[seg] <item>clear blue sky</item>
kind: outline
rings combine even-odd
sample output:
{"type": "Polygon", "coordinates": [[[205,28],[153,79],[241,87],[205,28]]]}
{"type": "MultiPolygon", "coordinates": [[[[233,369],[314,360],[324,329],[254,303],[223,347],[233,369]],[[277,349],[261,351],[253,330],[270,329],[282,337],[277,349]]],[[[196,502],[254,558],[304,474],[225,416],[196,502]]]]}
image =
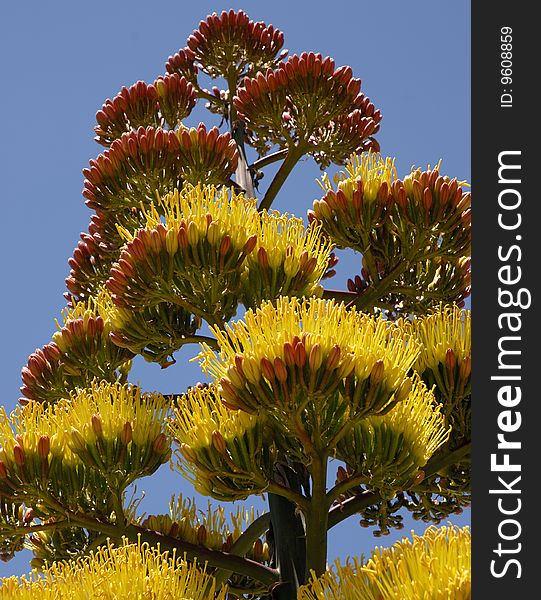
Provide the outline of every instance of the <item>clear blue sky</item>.
{"type": "MultiPolygon", "coordinates": [[[[423,167],[443,159],[442,171],[450,176],[470,181],[470,2],[466,0],[364,1],[246,1],[238,3],[122,0],[83,2],[60,0],[48,3],[34,1],[4,3],[1,9],[0,61],[2,133],[0,165],[3,222],[0,255],[3,292],[0,296],[3,334],[0,386],[0,402],[12,410],[19,396],[20,371],[30,353],[49,341],[63,305],[64,279],[68,273],[67,260],[91,216],[82,199],[83,169],[101,150],[93,140],[94,115],[105,99],[114,97],[121,87],[142,79],[150,82],[163,73],[166,58],[184,46],[188,35],[209,12],[242,8],[255,20],[264,20],[284,31],[289,54],[312,51],[332,56],[338,66],[348,63],[363,82],[362,88],[384,115],[379,138],[383,155],[396,156],[399,175],[407,174],[412,164],[423,167]]],[[[139,361],[131,376],[146,388],[167,392],[180,391],[201,377],[198,366],[185,361],[197,352],[194,346],[177,354],[178,364],[166,370],[139,361]]],[[[357,525],[355,517],[332,530],[329,558],[369,552],[377,544],[388,545],[415,526],[419,533],[425,528],[407,519],[404,530],[379,541],[357,525]]],[[[304,216],[319,190],[314,180],[321,173],[310,158],[297,166],[274,206],[304,216]]],[[[178,491],[191,496],[190,486],[165,466],[152,479],[140,480],[139,488],[148,491],[143,506],[147,512],[166,512],[171,494],[178,491]]],[[[359,257],[342,254],[339,272],[331,287],[343,287],[346,277],[357,272],[359,257]]],[[[0,563],[0,576],[26,572],[29,557],[26,551],[7,564],[0,563]]],[[[217,122],[215,117],[202,110],[191,114],[188,124],[217,122]]],[[[468,512],[455,522],[468,523],[468,512]]]]}

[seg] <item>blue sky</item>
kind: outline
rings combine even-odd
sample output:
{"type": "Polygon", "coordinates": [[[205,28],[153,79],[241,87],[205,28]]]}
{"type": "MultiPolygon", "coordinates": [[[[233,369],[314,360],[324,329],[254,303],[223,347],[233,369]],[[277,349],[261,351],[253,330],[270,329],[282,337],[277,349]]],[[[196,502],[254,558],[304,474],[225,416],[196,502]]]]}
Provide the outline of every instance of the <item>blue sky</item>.
{"type": "MultiPolygon", "coordinates": [[[[274,24],[285,33],[285,46],[291,54],[309,50],[333,57],[337,66],[348,64],[362,81],[362,88],[384,115],[378,138],[384,155],[395,156],[399,175],[405,175],[413,164],[423,167],[443,159],[442,173],[470,181],[470,3],[466,0],[370,1],[246,1],[239,3],[120,0],[83,3],[60,0],[53,3],[5,3],[1,10],[0,71],[3,82],[0,100],[3,133],[0,148],[0,171],[2,186],[2,228],[0,258],[3,283],[0,299],[3,327],[0,402],[12,410],[19,396],[20,371],[30,353],[49,341],[63,305],[64,279],[68,273],[67,261],[91,216],[82,199],[83,169],[102,149],[93,140],[94,115],[106,98],[112,98],[122,87],[142,79],[150,82],[163,73],[166,58],[185,45],[186,38],[209,12],[243,8],[252,19],[274,24]]],[[[194,346],[177,354],[177,364],[167,370],[139,361],[131,375],[146,388],[167,392],[180,391],[202,377],[197,365],[185,361],[198,351],[194,346]]],[[[296,167],[273,207],[303,216],[320,191],[314,180],[322,174],[309,158],[296,167]]],[[[388,545],[414,527],[419,533],[423,528],[407,518],[403,531],[377,541],[352,518],[332,531],[329,558],[369,552],[376,545],[388,545]]],[[[152,479],[140,481],[139,488],[148,491],[142,506],[148,512],[166,512],[171,493],[191,494],[191,486],[165,466],[152,479]]],[[[347,277],[357,272],[360,257],[342,253],[338,274],[331,287],[343,288],[347,277]]],[[[0,565],[0,576],[27,572],[28,553],[23,553],[9,563],[0,565]]],[[[187,124],[216,123],[216,117],[202,109],[193,112],[187,124]]],[[[454,521],[461,524],[469,522],[469,512],[454,521]]]]}

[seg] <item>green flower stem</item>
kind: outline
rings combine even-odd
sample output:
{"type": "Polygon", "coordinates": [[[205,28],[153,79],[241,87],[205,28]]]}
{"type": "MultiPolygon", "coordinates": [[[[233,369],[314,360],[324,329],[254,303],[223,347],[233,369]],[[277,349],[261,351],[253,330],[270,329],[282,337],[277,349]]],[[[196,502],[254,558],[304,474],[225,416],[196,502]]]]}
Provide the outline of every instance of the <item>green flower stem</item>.
{"type": "Polygon", "coordinates": [[[306,513],[310,508],[310,502],[306,497],[290,488],[287,487],[276,482],[270,482],[267,488],[267,492],[276,494],[288,499],[291,502],[300,508],[306,513]]]}
{"type": "Polygon", "coordinates": [[[288,153],[288,149],[282,149],[264,157],[260,158],[250,165],[249,168],[252,170],[258,170],[273,163],[286,157],[288,153]]]}
{"type": "Polygon", "coordinates": [[[322,298],[328,300],[334,299],[339,302],[342,301],[349,303],[356,300],[358,297],[357,293],[344,290],[324,290],[322,298]]]}
{"type": "Polygon", "coordinates": [[[304,147],[297,146],[293,146],[289,148],[287,155],[266,192],[264,197],[260,204],[259,209],[260,211],[267,210],[271,207],[272,203],[289,175],[297,163],[305,152],[304,147]]]}
{"type": "Polygon", "coordinates": [[[219,345],[216,339],[208,336],[202,335],[196,335],[192,336],[188,336],[184,338],[184,344],[193,343],[205,343],[215,351],[219,351],[220,349],[219,345]]]}
{"type": "Polygon", "coordinates": [[[312,459],[310,469],[312,480],[312,492],[310,502],[310,508],[306,515],[306,573],[313,571],[318,577],[326,571],[327,553],[327,540],[328,520],[329,514],[328,510],[329,506],[326,495],[327,459],[326,455],[312,459]]]}
{"type": "Polygon", "coordinates": [[[44,531],[49,531],[64,527],[69,526],[67,520],[63,519],[64,520],[59,520],[53,523],[43,523],[34,525],[16,526],[11,527],[7,526],[0,526],[0,535],[24,535],[35,532],[44,531]]]}
{"type": "Polygon", "coordinates": [[[352,488],[362,483],[366,480],[366,473],[354,473],[353,475],[335,485],[327,494],[327,499],[329,506],[341,495],[352,488]]]}
{"type": "Polygon", "coordinates": [[[377,493],[367,491],[360,495],[350,498],[335,506],[329,511],[328,518],[328,530],[349,517],[359,512],[367,507],[375,504],[381,500],[381,496],[377,493]]]}

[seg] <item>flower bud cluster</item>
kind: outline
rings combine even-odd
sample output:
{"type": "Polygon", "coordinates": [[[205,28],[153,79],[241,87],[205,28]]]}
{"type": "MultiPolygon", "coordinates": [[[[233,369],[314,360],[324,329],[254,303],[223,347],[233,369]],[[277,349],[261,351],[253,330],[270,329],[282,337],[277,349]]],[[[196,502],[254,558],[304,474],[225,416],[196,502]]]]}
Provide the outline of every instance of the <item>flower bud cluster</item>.
{"type": "Polygon", "coordinates": [[[254,201],[246,201],[242,195],[230,194],[225,188],[220,191],[213,187],[189,186],[181,192],[177,191],[165,198],[158,209],[151,209],[147,214],[147,228],[139,230],[124,247],[107,283],[116,306],[134,311],[163,302],[175,303],[212,323],[221,323],[228,320],[236,311],[239,300],[241,276],[246,258],[256,245],[255,226],[258,216],[254,201]],[[160,213],[165,213],[165,224],[160,221],[160,213]]]}
{"type": "Polygon", "coordinates": [[[313,209],[308,212],[309,221],[321,223],[323,230],[339,248],[351,248],[362,253],[367,251],[371,240],[372,230],[380,227],[388,217],[393,203],[391,186],[396,174],[393,160],[389,158],[384,159],[378,154],[370,152],[360,155],[353,155],[346,164],[346,169],[334,176],[335,189],[326,173],[322,179],[321,186],[326,193],[320,200],[314,200],[313,209]]]}
{"type": "Polygon", "coordinates": [[[95,140],[102,145],[108,147],[116,139],[120,138],[122,134],[143,127],[163,128],[167,124],[170,129],[174,129],[184,118],[188,116],[195,105],[196,99],[196,93],[191,83],[186,79],[177,74],[169,74],[159,78],[151,85],[140,80],[129,88],[123,87],[117,96],[112,100],[108,99],[96,115],[97,126],[95,128],[96,136],[95,140]]]}
{"type": "Polygon", "coordinates": [[[339,441],[335,455],[345,462],[357,474],[366,474],[365,484],[369,489],[398,490],[412,480],[438,448],[448,440],[450,432],[440,406],[435,403],[432,391],[428,390],[417,375],[413,380],[407,380],[407,389],[398,391],[405,398],[397,403],[393,409],[381,416],[371,416],[361,420],[339,441]]]}
{"type": "Polygon", "coordinates": [[[359,598],[370,600],[377,600],[388,597],[399,598],[403,600],[418,600],[422,598],[433,598],[465,600],[471,597],[471,535],[468,527],[460,528],[451,525],[441,528],[429,527],[422,536],[413,535],[413,541],[404,538],[389,548],[379,547],[374,550],[370,559],[366,562],[362,559],[354,558],[345,565],[341,565],[338,558],[333,567],[318,579],[313,578],[309,584],[301,588],[298,596],[299,600],[353,600],[359,598]]]}
{"type": "MultiPolygon", "coordinates": [[[[226,326],[225,332],[213,327],[220,349],[219,356],[204,344],[200,357],[203,369],[211,374],[219,384],[222,397],[227,406],[250,413],[267,415],[282,437],[297,439],[299,422],[313,439],[313,444],[322,447],[329,443],[349,421],[385,412],[408,395],[410,384],[407,374],[418,353],[416,344],[404,334],[402,326],[347,309],[344,304],[312,298],[305,300],[281,297],[275,303],[264,302],[259,309],[247,311],[243,320],[226,326]]],[[[289,442],[298,450],[298,440],[289,442]]]]}
{"type": "Polygon", "coordinates": [[[461,309],[455,305],[441,305],[426,316],[414,318],[410,325],[412,333],[421,345],[421,352],[414,366],[428,386],[435,386],[435,398],[441,403],[448,422],[453,426],[453,440],[471,441],[471,311],[461,309]]]}
{"type": "Polygon", "coordinates": [[[166,302],[162,302],[157,304],[145,306],[137,310],[113,306],[110,315],[112,326],[110,338],[115,345],[129,350],[135,354],[139,354],[149,362],[157,362],[163,367],[170,366],[172,354],[185,344],[187,339],[194,335],[201,325],[201,319],[193,315],[181,306],[166,302]]]}
{"type": "Polygon", "coordinates": [[[175,466],[192,481],[197,491],[221,500],[243,499],[252,494],[264,492],[272,475],[274,462],[276,458],[272,445],[264,443],[264,418],[231,408],[223,401],[215,385],[206,388],[194,387],[178,399],[168,428],[179,447],[176,453],[178,460],[175,466]]]}
{"type": "MultiPolygon", "coordinates": [[[[262,22],[254,22],[241,10],[237,12],[232,10],[228,12],[224,11],[219,15],[214,13],[205,19],[187,40],[187,47],[184,51],[186,57],[190,57],[203,72],[213,78],[222,77],[229,80],[232,71],[236,82],[238,78],[276,65],[287,54],[287,50],[281,50],[284,42],[284,36],[282,32],[262,22]]],[[[174,61],[169,58],[169,63],[180,63],[179,58],[174,61]]]]}
{"type": "Polygon", "coordinates": [[[153,394],[143,394],[136,388],[103,382],[88,389],[74,391],[69,398],[47,406],[33,401],[19,408],[8,418],[4,412],[0,413],[0,491],[12,495],[20,494],[31,499],[45,493],[53,493],[75,508],[79,502],[82,507],[89,503],[88,494],[93,498],[100,497],[100,489],[105,497],[109,497],[112,484],[121,491],[136,478],[151,474],[170,457],[170,441],[163,428],[169,404],[163,397],[153,394]]]}
{"type": "MultiPolygon", "coordinates": [[[[170,505],[170,515],[151,515],[145,518],[140,524],[144,527],[193,544],[199,544],[211,549],[228,552],[243,532],[256,518],[254,509],[246,510],[242,507],[238,507],[236,513],[231,513],[228,519],[222,506],[217,507],[208,502],[206,512],[196,506],[194,499],[183,499],[182,494],[173,499],[170,505]]],[[[269,559],[269,551],[267,543],[258,539],[252,550],[247,553],[247,557],[260,562],[269,559]]]]}
{"type": "Polygon", "coordinates": [[[57,322],[58,331],[53,334],[53,341],[30,355],[27,365],[22,370],[23,385],[21,391],[24,397],[21,401],[32,400],[48,403],[67,397],[75,387],[88,387],[95,377],[113,382],[128,371],[134,354],[129,350],[118,346],[110,340],[111,325],[110,314],[112,305],[109,293],[102,289],[97,297],[81,302],[72,301],[71,307],[63,310],[63,326],[57,322]]]}
{"type": "Polygon", "coordinates": [[[353,156],[346,165],[346,169],[334,177],[334,186],[325,174],[321,186],[326,193],[321,199],[314,201],[313,208],[308,214],[309,221],[321,223],[323,232],[339,247],[349,247],[363,253],[362,272],[349,285],[351,291],[356,291],[359,295],[368,294],[375,305],[381,303],[401,312],[425,312],[442,301],[461,303],[470,293],[470,263],[469,258],[471,238],[470,194],[463,191],[464,182],[439,175],[439,165],[426,171],[416,170],[402,180],[397,179],[393,160],[369,153],[362,156],[353,156]]]}
{"type": "Polygon", "coordinates": [[[320,228],[316,226],[306,229],[302,220],[284,214],[262,211],[257,230],[257,243],[252,253],[248,256],[242,282],[243,289],[242,296],[244,305],[249,308],[255,308],[264,300],[273,300],[281,295],[306,296],[321,295],[323,289],[318,284],[325,275],[331,259],[332,245],[320,235],[320,228]]]}
{"type": "Polygon", "coordinates": [[[195,561],[188,562],[178,557],[175,552],[161,552],[159,548],[150,547],[145,543],[130,544],[125,538],[115,547],[109,542],[79,560],[59,561],[46,566],[43,573],[32,572],[29,576],[6,578],[2,580],[2,597],[18,600],[30,600],[36,598],[44,600],[86,600],[97,597],[105,589],[111,598],[140,598],[151,597],[157,600],[165,600],[169,598],[188,598],[192,600],[225,600],[227,596],[227,586],[223,586],[217,591],[214,578],[207,573],[205,567],[195,561]]]}
{"type": "Polygon", "coordinates": [[[313,153],[320,164],[325,164],[328,159],[342,159],[357,150],[366,150],[370,147],[379,148],[371,136],[378,131],[381,115],[371,102],[360,92],[361,81],[353,78],[351,68],[346,66],[335,69],[334,61],[330,57],[323,58],[320,54],[304,53],[293,56],[273,70],[269,68],[265,73],[259,72],[255,78],[245,78],[234,99],[235,108],[251,132],[258,136],[254,144],[260,153],[264,154],[272,144],[276,144],[282,148],[289,148],[294,143],[306,152],[313,153]]]}

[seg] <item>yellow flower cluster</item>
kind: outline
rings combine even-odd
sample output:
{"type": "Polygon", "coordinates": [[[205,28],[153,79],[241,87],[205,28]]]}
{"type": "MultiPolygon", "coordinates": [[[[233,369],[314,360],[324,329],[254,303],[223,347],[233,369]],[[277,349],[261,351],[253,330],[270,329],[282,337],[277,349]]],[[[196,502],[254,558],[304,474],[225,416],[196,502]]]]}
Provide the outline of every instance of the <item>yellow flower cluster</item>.
{"type": "MultiPolygon", "coordinates": [[[[146,228],[153,229],[163,223],[168,230],[178,229],[183,222],[194,223],[188,234],[192,243],[198,239],[207,237],[213,246],[223,230],[228,233],[234,246],[242,247],[257,226],[258,216],[255,200],[248,198],[232,189],[221,187],[186,184],[180,191],[177,189],[162,197],[158,197],[156,204],[147,209],[142,204],[141,209],[146,218],[146,228]]],[[[135,236],[122,228],[121,233],[127,242],[135,236]]],[[[174,241],[171,239],[168,248],[173,255],[175,248],[170,246],[174,241]]]]}
{"type": "Polygon", "coordinates": [[[356,558],[342,566],[337,559],[333,569],[300,590],[298,600],[471,600],[471,536],[468,527],[461,529],[451,525],[443,528],[430,527],[422,536],[413,535],[413,542],[405,538],[390,548],[377,548],[366,563],[356,558]]]}
{"type": "Polygon", "coordinates": [[[101,548],[87,557],[72,562],[58,562],[45,569],[42,577],[33,571],[29,576],[4,578],[0,588],[0,600],[30,600],[38,597],[42,600],[86,600],[136,598],[152,598],[156,600],[166,600],[172,598],[187,600],[206,600],[210,598],[217,600],[225,600],[228,588],[222,587],[218,592],[213,578],[206,573],[204,568],[195,563],[189,563],[178,558],[175,553],[162,552],[145,544],[128,544],[125,540],[122,545],[115,548],[111,546],[101,548]]]}
{"type": "Polygon", "coordinates": [[[47,406],[33,401],[16,409],[9,420],[3,409],[0,415],[0,479],[4,485],[23,488],[29,482],[34,486],[47,485],[47,481],[62,484],[62,469],[70,469],[84,477],[83,465],[94,469],[105,477],[112,477],[121,488],[137,477],[153,473],[170,455],[170,443],[163,430],[169,405],[162,396],[155,394],[142,394],[137,388],[104,382],[93,383],[90,388],[77,390],[69,398],[47,406]]]}
{"type": "Polygon", "coordinates": [[[471,312],[460,308],[455,305],[442,305],[436,310],[432,311],[430,315],[413,319],[412,324],[413,333],[422,344],[419,357],[414,366],[415,370],[422,373],[428,369],[437,370],[440,364],[446,364],[452,351],[453,359],[460,365],[464,360],[471,361],[471,312]]]}
{"type": "Polygon", "coordinates": [[[358,422],[348,434],[338,443],[336,456],[345,462],[358,473],[366,475],[366,484],[371,488],[387,488],[398,489],[415,476],[419,468],[424,466],[437,449],[448,440],[451,428],[447,426],[440,405],[436,404],[433,393],[427,388],[417,375],[413,379],[411,392],[389,412],[381,416],[370,416],[358,422]]]}
{"type": "MultiPolygon", "coordinates": [[[[321,379],[326,370],[332,370],[336,379],[343,380],[351,376],[360,382],[377,378],[377,384],[394,393],[401,385],[418,354],[418,346],[405,332],[402,326],[358,312],[332,300],[287,298],[282,296],[275,303],[265,302],[256,310],[247,310],[243,321],[226,325],[225,331],[212,328],[221,349],[218,356],[205,344],[199,356],[203,369],[221,383],[227,397],[232,385],[240,399],[247,398],[246,406],[255,411],[266,404],[259,393],[250,401],[247,393],[264,380],[271,385],[276,377],[290,388],[310,387],[311,373],[318,371],[321,379]],[[292,370],[302,371],[309,378],[294,377],[292,370]]],[[[270,397],[267,404],[274,406],[276,398],[270,397]]],[[[324,387],[330,382],[327,376],[324,387]]]]}
{"type": "MultiPolygon", "coordinates": [[[[170,504],[170,515],[152,515],[146,518],[141,522],[142,526],[194,544],[201,544],[210,549],[229,551],[233,544],[257,517],[253,507],[249,510],[240,507],[227,518],[223,506],[212,505],[209,500],[206,511],[197,508],[194,499],[184,499],[180,494],[177,499],[173,498],[170,504]]],[[[259,560],[268,556],[268,544],[257,540],[254,546],[253,557],[259,560]]]]}
{"type": "Polygon", "coordinates": [[[264,491],[271,476],[273,460],[272,450],[263,444],[263,434],[264,418],[237,410],[230,410],[223,402],[215,386],[207,388],[192,388],[178,400],[169,423],[169,429],[179,446],[177,466],[182,473],[191,480],[199,492],[221,499],[244,498],[251,494],[264,491]]]}
{"type": "MultiPolygon", "coordinates": [[[[349,200],[351,200],[358,181],[363,181],[363,199],[368,202],[373,202],[376,198],[382,184],[385,183],[390,187],[392,183],[396,178],[395,159],[389,157],[383,158],[380,154],[370,151],[359,155],[353,154],[345,165],[345,169],[334,175],[333,180],[335,186],[344,193],[349,200]]],[[[321,182],[317,181],[324,191],[333,190],[333,186],[327,173],[325,173],[321,182]]]]}
{"type": "Polygon", "coordinates": [[[257,227],[257,243],[253,252],[248,256],[246,270],[243,276],[243,302],[246,307],[256,307],[264,300],[272,300],[281,295],[320,296],[323,290],[319,284],[328,266],[332,247],[329,240],[321,236],[321,227],[314,225],[306,229],[302,220],[286,214],[263,211],[257,227]]]}

